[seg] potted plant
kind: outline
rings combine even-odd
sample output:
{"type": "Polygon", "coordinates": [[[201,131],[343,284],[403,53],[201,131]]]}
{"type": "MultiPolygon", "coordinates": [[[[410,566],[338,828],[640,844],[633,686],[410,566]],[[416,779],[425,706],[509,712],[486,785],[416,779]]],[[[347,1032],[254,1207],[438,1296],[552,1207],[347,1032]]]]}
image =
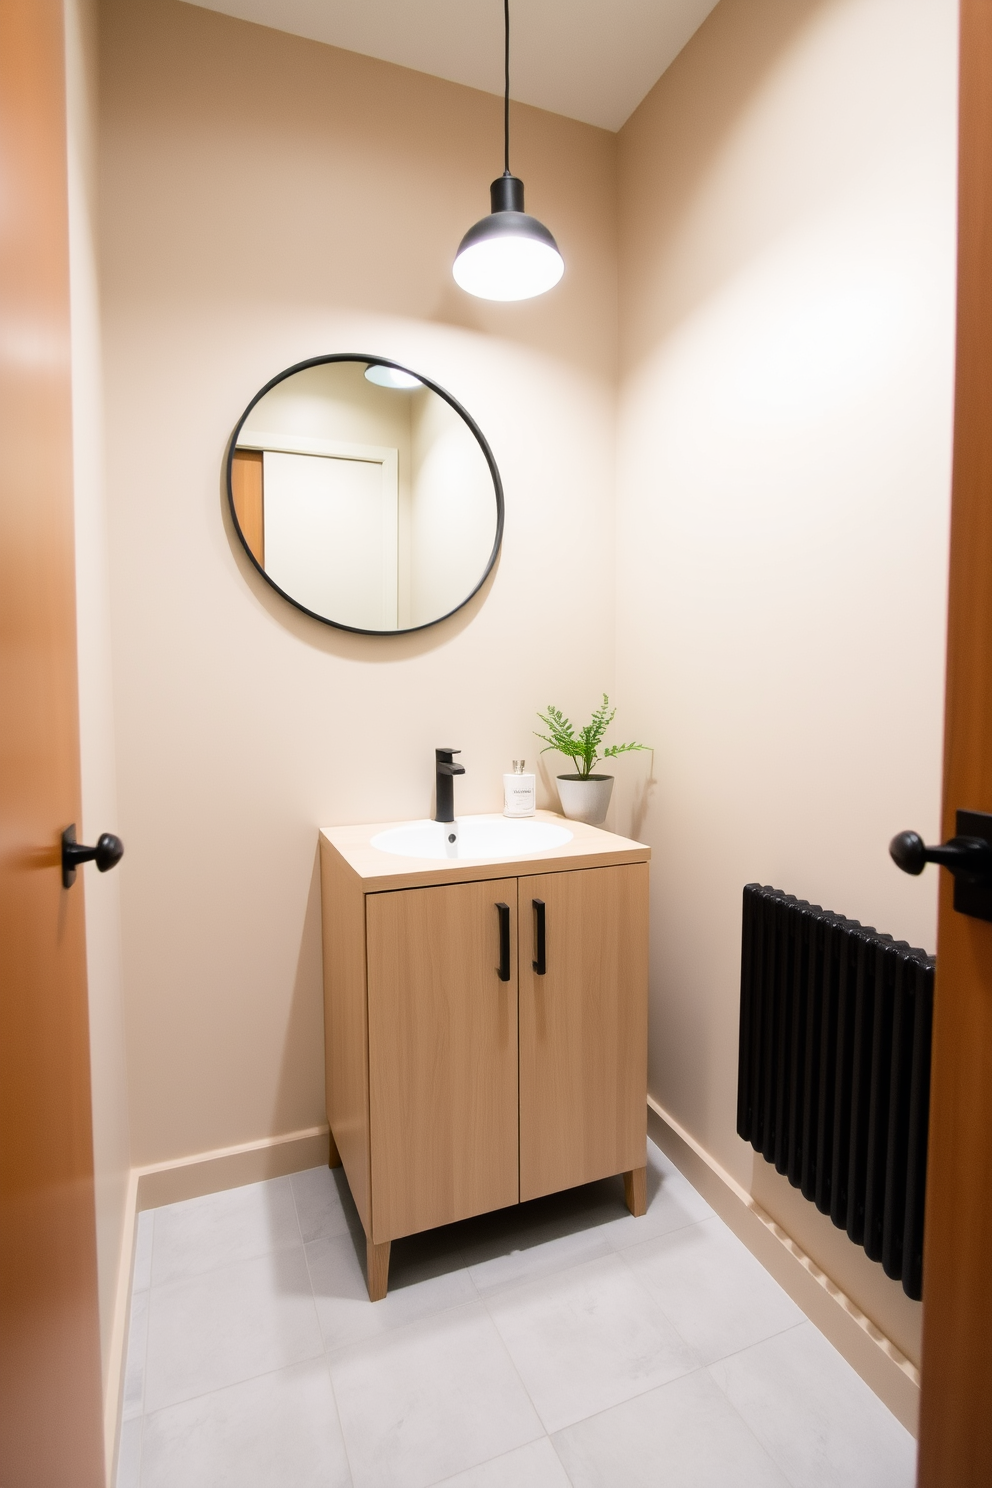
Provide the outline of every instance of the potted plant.
{"type": "Polygon", "coordinates": [[[615,715],[616,709],[610,710],[608,696],[604,693],[602,704],[594,713],[590,722],[576,732],[572,724],[559,709],[549,705],[546,713],[537,715],[548,730],[547,734],[535,731],[535,735],[545,743],[542,753],[555,750],[576,762],[578,771],[557,776],[557,784],[563,813],[566,817],[595,825],[602,823],[606,816],[610,801],[614,780],[612,775],[593,773],[595,765],[602,759],[613,758],[623,753],[651,747],[638,743],[612,744],[600,750],[604,736],[615,715]]]}

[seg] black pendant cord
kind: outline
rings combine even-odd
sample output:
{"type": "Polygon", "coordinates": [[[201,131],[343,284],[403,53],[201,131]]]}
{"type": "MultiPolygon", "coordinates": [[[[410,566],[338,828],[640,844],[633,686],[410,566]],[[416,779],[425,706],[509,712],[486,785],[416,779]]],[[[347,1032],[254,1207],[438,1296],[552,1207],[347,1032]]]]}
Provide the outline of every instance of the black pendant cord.
{"type": "Polygon", "coordinates": [[[504,162],[504,174],[511,175],[509,160],[509,118],[510,66],[510,33],[509,0],[504,0],[505,46],[504,134],[505,141],[504,162]]]}

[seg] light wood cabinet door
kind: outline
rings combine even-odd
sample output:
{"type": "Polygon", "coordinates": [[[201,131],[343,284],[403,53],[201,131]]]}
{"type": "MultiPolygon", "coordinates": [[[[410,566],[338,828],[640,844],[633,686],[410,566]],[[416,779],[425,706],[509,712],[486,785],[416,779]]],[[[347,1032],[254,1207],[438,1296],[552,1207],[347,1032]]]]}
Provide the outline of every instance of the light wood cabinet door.
{"type": "Polygon", "coordinates": [[[372,1240],[379,1243],[518,1202],[517,879],[511,878],[371,894],[366,897],[372,1201],[372,1240]],[[504,949],[506,980],[500,979],[500,904],[505,905],[509,939],[504,949]]]}
{"type": "Polygon", "coordinates": [[[520,1201],[644,1166],[646,1156],[647,965],[648,865],[635,864],[519,878],[520,954],[519,979],[520,1201]],[[545,972],[537,971],[541,905],[545,927],[545,972]]]}

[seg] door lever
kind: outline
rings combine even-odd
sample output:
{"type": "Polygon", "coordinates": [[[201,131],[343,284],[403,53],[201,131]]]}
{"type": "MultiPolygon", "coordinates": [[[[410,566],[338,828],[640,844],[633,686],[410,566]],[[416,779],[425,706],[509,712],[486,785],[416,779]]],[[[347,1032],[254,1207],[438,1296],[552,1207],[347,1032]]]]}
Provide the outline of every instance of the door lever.
{"type": "Polygon", "coordinates": [[[926,864],[931,862],[947,868],[954,875],[954,907],[955,911],[992,922],[992,815],[959,810],[956,814],[956,835],[946,843],[927,847],[918,833],[906,830],[893,838],[889,845],[890,856],[901,870],[915,877],[921,874],[926,864]]]}
{"type": "Polygon", "coordinates": [[[72,824],[62,833],[61,850],[62,884],[67,889],[75,882],[77,866],[88,861],[95,861],[99,872],[104,873],[117,865],[123,855],[124,847],[119,837],[109,833],[102,833],[94,848],[76,843],[76,824],[72,824]]]}

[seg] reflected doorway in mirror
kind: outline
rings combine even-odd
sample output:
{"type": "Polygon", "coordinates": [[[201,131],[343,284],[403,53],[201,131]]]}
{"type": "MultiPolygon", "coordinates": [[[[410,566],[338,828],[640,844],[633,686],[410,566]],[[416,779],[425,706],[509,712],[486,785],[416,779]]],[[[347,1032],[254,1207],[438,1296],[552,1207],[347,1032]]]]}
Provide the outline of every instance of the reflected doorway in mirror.
{"type": "Polygon", "coordinates": [[[343,354],[314,359],[282,372],[255,396],[236,428],[228,457],[228,495],[237,533],[257,569],[285,599],[326,624],[370,634],[397,634],[434,624],[464,606],[484,583],[498,555],[503,525],[503,490],[492,453],[478,425],[452,396],[427,378],[379,358],[343,354]]]}

